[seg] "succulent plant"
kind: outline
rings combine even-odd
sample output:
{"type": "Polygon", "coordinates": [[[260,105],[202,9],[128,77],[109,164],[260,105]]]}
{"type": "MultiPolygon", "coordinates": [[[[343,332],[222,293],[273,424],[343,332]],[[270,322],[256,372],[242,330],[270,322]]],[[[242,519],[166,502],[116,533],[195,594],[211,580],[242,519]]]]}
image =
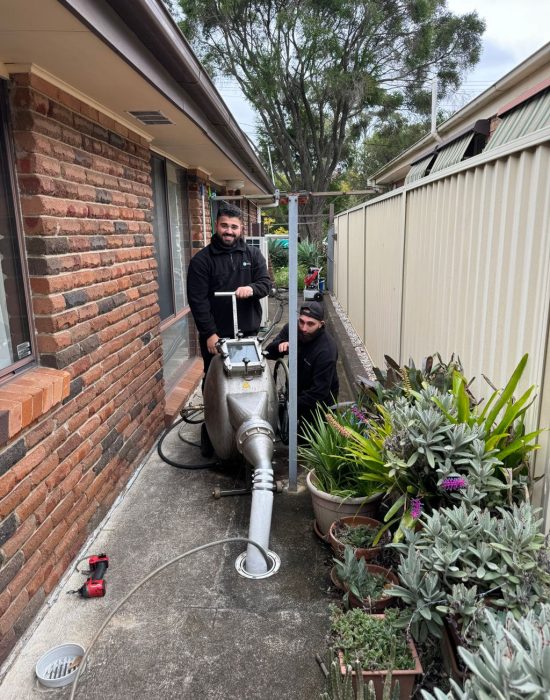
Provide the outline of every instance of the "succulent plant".
{"type": "MultiPolygon", "coordinates": [[[[334,651],[330,649],[329,656],[329,674],[327,678],[327,691],[321,694],[320,700],[376,700],[376,696],[374,684],[371,679],[368,684],[364,683],[359,662],[356,662],[353,666],[347,666],[347,672],[342,675],[339,662],[335,656],[334,651]],[[356,685],[354,690],[352,679],[352,669],[356,673],[356,685]]],[[[399,700],[400,696],[400,692],[399,681],[396,681],[392,689],[392,673],[390,669],[386,676],[383,688],[383,695],[382,700],[399,700]]]]}
{"type": "Polygon", "coordinates": [[[511,611],[516,617],[547,599],[550,589],[550,567],[548,563],[548,551],[537,510],[526,502],[509,510],[498,508],[495,513],[462,503],[460,507],[444,508],[422,517],[423,528],[416,532],[406,532],[404,542],[391,545],[401,553],[398,570],[400,585],[389,589],[388,594],[400,597],[409,609],[409,623],[416,639],[425,640],[429,634],[441,636],[444,617],[449,616],[457,619],[461,628],[473,642],[476,635],[471,623],[480,617],[479,613],[489,597],[493,606],[511,611]]]}
{"type": "Polygon", "coordinates": [[[421,691],[425,700],[547,700],[550,696],[550,605],[544,603],[537,612],[531,611],[517,620],[510,612],[504,621],[499,620],[495,614],[489,610],[485,611],[486,625],[479,648],[475,654],[463,648],[458,650],[471,675],[462,690],[455,682],[451,681],[451,692],[445,693],[439,689],[434,689],[434,695],[426,691],[421,691]]]}

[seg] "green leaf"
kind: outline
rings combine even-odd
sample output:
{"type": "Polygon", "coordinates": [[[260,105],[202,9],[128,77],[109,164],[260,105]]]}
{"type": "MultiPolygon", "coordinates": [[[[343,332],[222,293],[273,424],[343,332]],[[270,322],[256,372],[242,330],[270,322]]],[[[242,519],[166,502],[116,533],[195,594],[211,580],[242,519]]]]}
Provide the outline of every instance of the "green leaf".
{"type": "Polygon", "coordinates": [[[502,409],[508,402],[511,399],[525,368],[528,358],[527,352],[521,359],[513,373],[504,389],[500,395],[492,409],[489,413],[485,421],[485,428],[487,432],[490,432],[496,418],[502,409]]]}
{"type": "Polygon", "coordinates": [[[388,511],[384,518],[384,522],[388,522],[399,510],[406,502],[406,495],[401,495],[388,511]]]}

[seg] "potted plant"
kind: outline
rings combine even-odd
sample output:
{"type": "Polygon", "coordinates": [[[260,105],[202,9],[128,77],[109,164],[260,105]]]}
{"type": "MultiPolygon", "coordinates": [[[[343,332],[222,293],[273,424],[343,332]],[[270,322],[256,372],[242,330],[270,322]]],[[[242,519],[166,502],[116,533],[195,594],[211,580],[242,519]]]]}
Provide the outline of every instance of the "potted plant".
{"type": "Polygon", "coordinates": [[[356,559],[354,550],[347,545],[344,549],[344,557],[343,561],[337,558],[333,559],[335,565],[331,571],[331,578],[336,587],[346,592],[343,599],[346,606],[351,608],[357,607],[372,611],[381,611],[396,599],[389,592],[392,587],[398,584],[398,578],[388,569],[368,562],[363,558],[356,559]]]}
{"type": "Polygon", "coordinates": [[[389,534],[385,533],[382,543],[375,546],[374,543],[382,526],[380,521],[364,516],[347,516],[331,523],[328,533],[328,540],[336,556],[342,555],[346,544],[353,548],[356,557],[371,560],[380,554],[382,550],[382,544],[389,542],[389,534]]]}
{"type": "Polygon", "coordinates": [[[550,573],[549,554],[537,510],[527,502],[508,510],[500,507],[493,511],[482,509],[474,504],[464,503],[453,508],[443,508],[422,518],[423,528],[417,532],[407,532],[403,543],[391,545],[401,553],[398,573],[400,584],[392,589],[391,593],[402,599],[408,607],[407,621],[415,638],[422,642],[429,635],[441,637],[446,617],[453,623],[463,644],[473,647],[479,640],[478,622],[484,608],[489,604],[497,610],[510,611],[517,617],[547,600],[550,594],[550,573]]]}
{"type": "MultiPolygon", "coordinates": [[[[357,661],[360,665],[363,682],[367,684],[372,680],[374,685],[377,700],[381,700],[385,679],[391,672],[393,684],[399,682],[400,699],[407,700],[411,698],[416,676],[422,673],[422,667],[414,643],[398,625],[399,611],[392,610],[380,615],[371,615],[360,609],[351,609],[346,612],[334,608],[331,617],[331,637],[332,645],[338,652],[342,674],[348,673],[351,666],[357,661]]],[[[352,677],[356,677],[357,672],[352,670],[352,677]]]]}
{"type": "Polygon", "coordinates": [[[493,612],[486,610],[485,615],[487,624],[477,653],[473,653],[465,649],[460,649],[460,654],[469,671],[469,677],[461,688],[456,682],[451,681],[451,692],[445,693],[439,689],[434,689],[434,695],[426,691],[422,691],[423,700],[466,700],[470,698],[505,698],[509,700],[519,700],[523,699],[542,700],[550,696],[550,664],[548,660],[548,650],[550,646],[550,605],[543,604],[538,612],[531,611],[517,620],[510,612],[504,620],[499,620],[493,612]]]}
{"type": "Polygon", "coordinates": [[[524,356],[502,391],[495,390],[481,411],[471,395],[465,377],[455,366],[452,370],[450,387],[448,374],[444,374],[443,390],[437,385],[424,380],[419,387],[419,376],[407,367],[400,368],[401,375],[392,367],[392,376],[401,376],[401,385],[392,384],[391,389],[375,385],[380,403],[369,403],[370,417],[365,431],[359,432],[350,426],[342,429],[348,439],[343,448],[351,462],[355,462],[359,478],[378,490],[384,491],[389,507],[384,519],[387,528],[397,527],[394,540],[402,538],[404,530],[415,526],[420,512],[452,504],[466,495],[469,501],[488,508],[513,504],[525,499],[529,483],[528,454],[537,447],[535,440],[540,431],[525,433],[524,416],[531,400],[533,386],[515,401],[513,396],[528,359],[524,356]]]}
{"type": "MultiPolygon", "coordinates": [[[[347,667],[346,673],[342,674],[339,660],[330,649],[328,657],[328,669],[325,673],[327,678],[327,690],[321,694],[320,700],[376,700],[376,692],[374,683],[371,679],[366,686],[363,681],[360,664],[356,661],[353,667],[347,667]]],[[[394,684],[391,671],[386,675],[382,695],[383,700],[399,700],[400,696],[399,679],[394,684]]]]}
{"type": "Polygon", "coordinates": [[[306,481],[307,487],[311,495],[317,533],[325,539],[331,523],[343,516],[356,515],[376,516],[380,499],[380,491],[360,478],[361,470],[353,460],[348,460],[343,450],[347,440],[345,433],[346,426],[358,427],[356,418],[351,410],[335,411],[318,409],[311,423],[306,424],[303,430],[304,441],[299,447],[299,456],[308,471],[306,481]]]}

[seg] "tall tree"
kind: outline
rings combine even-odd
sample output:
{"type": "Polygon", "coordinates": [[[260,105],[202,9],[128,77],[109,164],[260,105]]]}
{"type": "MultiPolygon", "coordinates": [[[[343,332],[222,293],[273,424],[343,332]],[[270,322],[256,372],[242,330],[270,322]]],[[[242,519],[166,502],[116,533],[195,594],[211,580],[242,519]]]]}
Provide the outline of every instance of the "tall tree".
{"type": "MultiPolygon", "coordinates": [[[[448,11],[445,0],[202,0],[179,0],[184,17],[180,25],[204,63],[218,74],[235,77],[245,96],[258,112],[263,138],[270,141],[274,167],[282,172],[292,190],[328,191],[335,170],[375,117],[403,108],[419,111],[430,105],[425,81],[436,72],[441,96],[458,87],[463,73],[478,61],[484,23],[475,12],[457,16],[448,11]]],[[[315,215],[323,208],[323,201],[312,199],[308,212],[315,215]]],[[[310,237],[319,238],[320,228],[311,225],[310,237]]]]}

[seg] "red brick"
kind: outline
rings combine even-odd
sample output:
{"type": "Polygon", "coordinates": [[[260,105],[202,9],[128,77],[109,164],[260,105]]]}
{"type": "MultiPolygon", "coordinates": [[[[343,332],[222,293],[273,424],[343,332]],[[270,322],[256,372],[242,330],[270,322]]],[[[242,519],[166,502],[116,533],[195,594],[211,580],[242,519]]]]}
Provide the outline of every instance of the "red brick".
{"type": "Polygon", "coordinates": [[[52,454],[43,460],[33,471],[30,476],[31,479],[34,485],[38,484],[50,475],[59,463],[59,459],[56,454],[52,454]]]}
{"type": "Polygon", "coordinates": [[[8,559],[12,556],[20,549],[33,533],[36,525],[36,520],[34,516],[30,516],[16,531],[13,536],[4,543],[2,550],[8,559]]]}
{"type": "Polygon", "coordinates": [[[11,513],[25,500],[31,491],[32,485],[30,479],[25,479],[9,492],[0,502],[0,521],[7,517],[11,513]]]}
{"type": "Polygon", "coordinates": [[[10,470],[4,474],[0,478],[0,498],[4,498],[8,494],[10,493],[16,482],[15,476],[12,470],[10,470]]]}
{"type": "Polygon", "coordinates": [[[29,600],[28,592],[24,589],[11,604],[6,612],[0,619],[0,638],[7,634],[12,629],[18,618],[25,608],[29,600]]]}
{"type": "Polygon", "coordinates": [[[72,493],[67,493],[56,508],[52,511],[50,517],[53,524],[55,526],[64,520],[71,510],[76,500],[76,496],[72,493]]]}
{"type": "Polygon", "coordinates": [[[67,526],[65,521],[61,521],[52,531],[44,541],[40,547],[40,551],[44,557],[50,556],[54,551],[63,537],[67,530],[67,526]]]}
{"type": "Polygon", "coordinates": [[[21,522],[25,521],[30,515],[34,513],[41,503],[45,502],[48,491],[45,483],[43,483],[32,491],[32,493],[16,508],[16,514],[21,522]]]}
{"type": "Polygon", "coordinates": [[[46,451],[43,446],[40,446],[25,455],[13,468],[14,475],[17,481],[20,481],[30,473],[33,469],[39,465],[42,460],[46,458],[46,451]]]}
{"type": "Polygon", "coordinates": [[[26,542],[22,549],[24,556],[28,558],[38,549],[52,531],[54,526],[52,519],[48,516],[44,521],[30,538],[26,542]]]}
{"type": "Polygon", "coordinates": [[[8,432],[10,438],[22,430],[22,406],[20,402],[4,399],[0,399],[0,410],[6,410],[9,412],[8,427],[8,432]]]}
{"type": "Polygon", "coordinates": [[[36,573],[40,567],[42,558],[38,552],[32,555],[25,563],[17,575],[13,578],[8,587],[13,600],[15,599],[24,588],[29,581],[36,573]]]}

